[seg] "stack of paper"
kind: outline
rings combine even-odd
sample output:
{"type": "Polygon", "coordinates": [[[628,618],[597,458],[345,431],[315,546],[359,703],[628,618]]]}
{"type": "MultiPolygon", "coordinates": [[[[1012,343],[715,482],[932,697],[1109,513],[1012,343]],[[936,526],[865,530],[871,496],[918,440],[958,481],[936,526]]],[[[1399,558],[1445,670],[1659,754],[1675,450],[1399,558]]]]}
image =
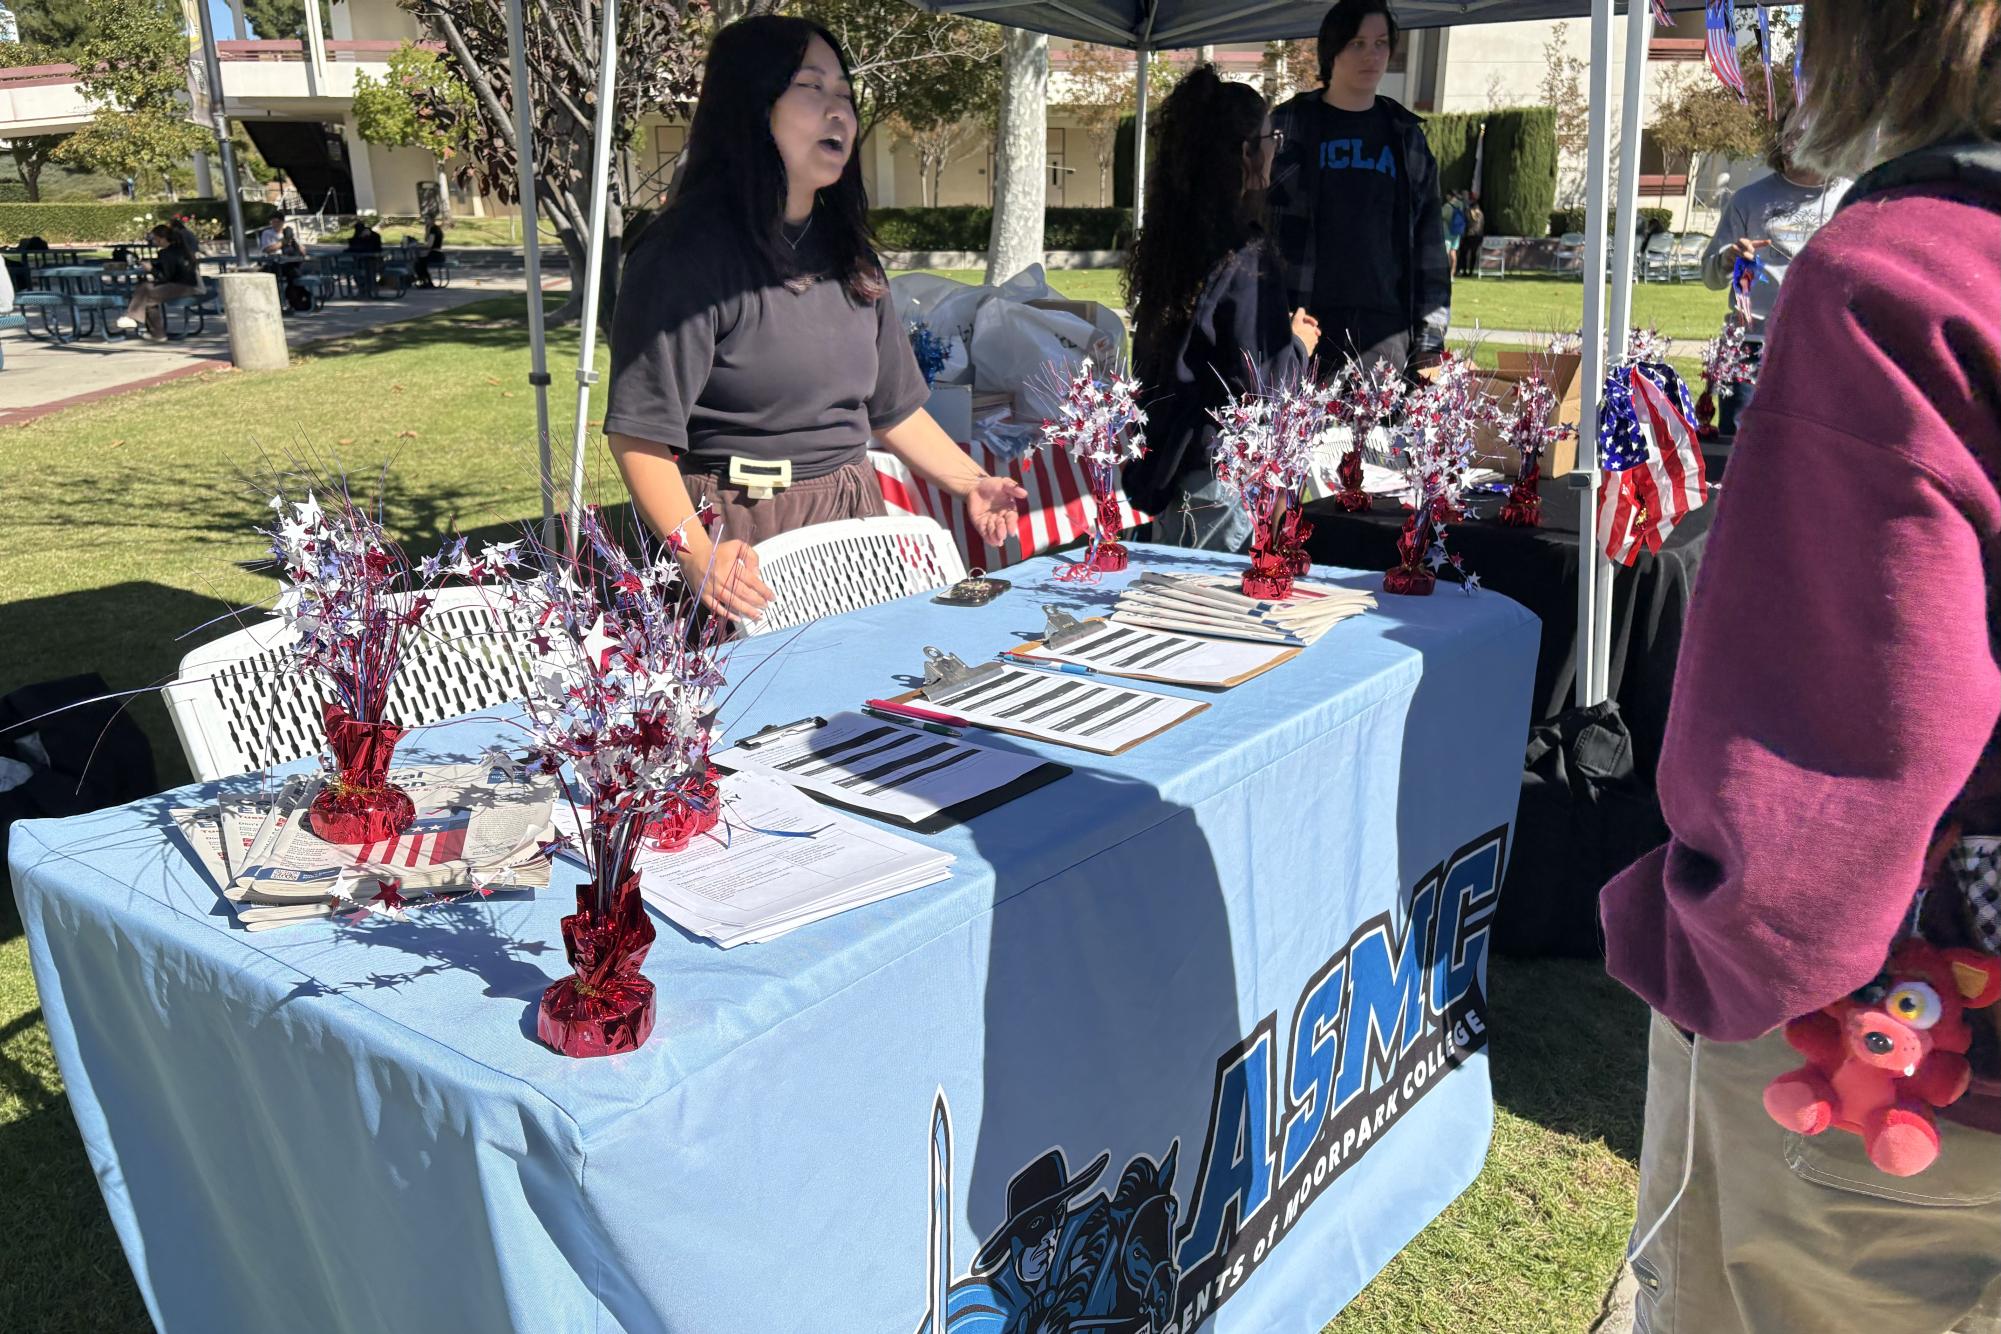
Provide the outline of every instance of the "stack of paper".
{"type": "Polygon", "coordinates": [[[1193,635],[1292,645],[1313,644],[1338,622],[1376,607],[1373,593],[1295,580],[1291,596],[1281,601],[1254,599],[1241,594],[1239,578],[1225,575],[1180,576],[1144,573],[1120,594],[1112,619],[1123,624],[1193,635]]]}
{"type": "Polygon", "coordinates": [[[1207,703],[1035,669],[994,662],[980,664],[962,681],[924,688],[924,702],[975,725],[1104,754],[1118,754],[1207,708],[1207,703]]]}
{"type": "Polygon", "coordinates": [[[711,757],[723,769],[759,773],[801,789],[824,802],[852,808],[877,818],[928,830],[977,813],[1063,776],[1069,771],[1018,751],[1001,750],[958,737],[944,736],[857,713],[847,712],[761,732],[711,757]]]}
{"type": "Polygon", "coordinates": [[[738,772],[722,779],[723,817],[716,830],[675,852],[643,851],[638,860],[643,898],[684,930],[727,948],[741,943],[768,941],[816,921],[949,878],[953,857],[819,805],[789,785],[759,773],[738,772]]]}
{"type": "Polygon", "coordinates": [[[259,930],[327,917],[342,907],[412,904],[470,893],[534,889],[548,884],[549,868],[540,846],[550,836],[550,819],[557,788],[553,779],[495,770],[480,764],[393,771],[389,777],[411,797],[418,815],[408,830],[388,840],[361,846],[330,844],[314,835],[306,813],[325,780],[319,774],[290,778],[270,796],[231,798],[214,807],[176,811],[173,818],[193,852],[248,929],[259,930]]]}

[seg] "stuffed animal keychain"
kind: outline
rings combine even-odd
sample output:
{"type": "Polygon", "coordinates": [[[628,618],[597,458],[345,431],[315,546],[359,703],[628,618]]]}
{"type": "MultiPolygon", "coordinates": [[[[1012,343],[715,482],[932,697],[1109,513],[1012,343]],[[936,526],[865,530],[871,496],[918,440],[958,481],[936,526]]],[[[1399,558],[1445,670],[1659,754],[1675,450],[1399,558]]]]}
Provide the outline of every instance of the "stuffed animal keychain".
{"type": "Polygon", "coordinates": [[[1808,1059],[1805,1066],[1775,1078],[1763,1092],[1764,1107],[1778,1124],[1803,1135],[1818,1135],[1832,1128],[1860,1135],[1872,1164],[1885,1173],[1903,1178],[1923,1171],[1937,1159],[1940,1145],[1933,1109],[1950,1105],[1967,1091],[1971,1074],[1966,1056],[1972,1037],[1963,1013],[2001,1001],[2001,958],[1972,949],[1944,949],[1912,937],[1895,947],[1884,973],[1852,995],[1786,1025],[1785,1039],[1808,1059]]]}

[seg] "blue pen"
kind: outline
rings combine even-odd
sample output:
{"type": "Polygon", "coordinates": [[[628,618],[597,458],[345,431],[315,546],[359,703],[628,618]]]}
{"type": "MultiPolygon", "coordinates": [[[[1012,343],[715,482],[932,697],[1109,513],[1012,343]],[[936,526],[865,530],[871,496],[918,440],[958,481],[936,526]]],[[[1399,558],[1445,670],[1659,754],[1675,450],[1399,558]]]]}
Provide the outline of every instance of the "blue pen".
{"type": "Polygon", "coordinates": [[[1064,661],[1030,658],[1004,652],[996,655],[997,659],[1017,665],[1079,675],[1092,675],[1096,674],[1094,669],[1086,665],[1064,661]]]}

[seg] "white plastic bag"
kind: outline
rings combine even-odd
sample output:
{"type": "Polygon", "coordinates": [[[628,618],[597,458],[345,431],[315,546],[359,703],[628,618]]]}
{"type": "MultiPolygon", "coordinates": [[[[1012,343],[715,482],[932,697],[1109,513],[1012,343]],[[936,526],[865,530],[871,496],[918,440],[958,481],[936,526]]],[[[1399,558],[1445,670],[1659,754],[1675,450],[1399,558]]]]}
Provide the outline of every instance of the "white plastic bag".
{"type": "Polygon", "coordinates": [[[935,384],[973,384],[972,347],[978,310],[993,300],[1018,302],[1053,297],[1040,264],[1030,266],[998,286],[973,285],[932,274],[906,274],[891,281],[891,293],[904,326],[920,320],[949,345],[946,365],[935,380],[935,384]]]}
{"type": "Polygon", "coordinates": [[[1028,306],[1005,300],[992,300],[978,309],[971,347],[975,388],[982,391],[1003,391],[1011,394],[1017,419],[1037,422],[1055,418],[1068,375],[1086,356],[1103,365],[1115,350],[1089,321],[1067,313],[1028,306]]]}

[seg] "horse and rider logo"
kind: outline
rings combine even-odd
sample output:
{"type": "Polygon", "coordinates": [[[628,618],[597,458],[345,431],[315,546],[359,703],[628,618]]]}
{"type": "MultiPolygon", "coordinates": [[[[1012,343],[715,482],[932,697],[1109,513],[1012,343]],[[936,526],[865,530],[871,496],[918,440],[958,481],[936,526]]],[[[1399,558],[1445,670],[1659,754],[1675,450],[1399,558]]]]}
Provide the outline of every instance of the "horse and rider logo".
{"type": "Polygon", "coordinates": [[[951,1281],[949,1185],[951,1157],[950,1113],[942,1089],[934,1105],[930,1308],[917,1334],[1162,1334],[1172,1323],[1179,1275],[1173,1253],[1179,1202],[1172,1189],[1179,1144],[1173,1143],[1159,1162],[1145,1155],[1134,1156],[1111,1190],[1095,1189],[1111,1161],[1103,1152],[1073,1176],[1062,1148],[1052,1148],[1014,1174],[1006,1192],[1006,1218],[983,1243],[965,1277],[951,1281]],[[947,1312],[940,1330],[935,1312],[947,1312]]]}

